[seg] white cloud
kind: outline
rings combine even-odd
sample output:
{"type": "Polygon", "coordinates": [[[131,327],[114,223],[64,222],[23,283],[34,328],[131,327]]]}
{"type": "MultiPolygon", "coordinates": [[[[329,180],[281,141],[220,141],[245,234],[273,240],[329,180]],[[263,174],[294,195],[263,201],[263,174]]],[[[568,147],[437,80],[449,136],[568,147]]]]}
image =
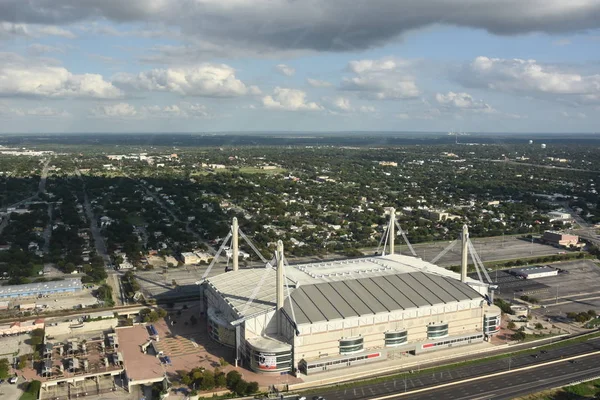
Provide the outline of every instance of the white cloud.
{"type": "Polygon", "coordinates": [[[2,16],[0,14],[0,39],[6,39],[18,37],[28,37],[43,38],[49,36],[56,36],[71,39],[77,38],[75,34],[68,30],[54,25],[31,25],[18,23],[4,22],[1,21],[2,16]]]}
{"type": "Polygon", "coordinates": [[[12,53],[0,53],[0,95],[9,96],[27,96],[61,98],[102,98],[107,99],[120,97],[123,93],[109,82],[105,81],[100,74],[74,74],[62,66],[50,65],[44,62],[29,60],[12,53]]]}
{"type": "Polygon", "coordinates": [[[351,61],[347,67],[355,76],[342,78],[341,90],[356,91],[362,97],[379,100],[387,100],[410,99],[418,97],[420,93],[413,76],[407,70],[412,66],[412,62],[403,60],[385,59],[379,60],[363,60],[351,61]]]}
{"type": "Polygon", "coordinates": [[[33,44],[32,44],[27,47],[27,51],[29,54],[36,55],[40,55],[48,53],[64,53],[64,49],[54,46],[44,45],[39,43],[35,43],[33,44]]]}
{"type": "Polygon", "coordinates": [[[141,111],[142,114],[152,118],[207,118],[212,116],[205,105],[182,102],[182,103],[165,106],[164,107],[156,106],[143,107],[141,111]]]}
{"type": "Polygon", "coordinates": [[[155,105],[136,107],[128,103],[120,103],[108,105],[100,105],[90,110],[90,114],[95,117],[106,118],[135,119],[150,119],[155,118],[176,119],[199,118],[207,118],[212,116],[206,106],[201,104],[184,102],[179,102],[181,103],[163,106],[155,105]]]}
{"type": "Polygon", "coordinates": [[[371,113],[375,113],[377,111],[375,107],[369,106],[364,105],[356,107],[354,106],[349,98],[342,96],[338,96],[332,99],[325,98],[324,101],[327,101],[330,105],[332,113],[337,114],[371,113]]]}
{"type": "Polygon", "coordinates": [[[124,73],[116,74],[113,80],[117,85],[141,91],[162,91],[175,93],[184,96],[219,97],[235,97],[250,94],[260,94],[259,88],[253,86],[249,87],[235,76],[235,70],[230,66],[223,64],[202,64],[195,67],[156,69],[140,73],[136,75],[124,73]]]}
{"type": "Polygon", "coordinates": [[[36,32],[36,36],[56,36],[65,38],[69,39],[73,39],[78,37],[70,31],[66,29],[56,26],[49,25],[47,26],[43,26],[37,27],[36,32]]]}
{"type": "Polygon", "coordinates": [[[564,118],[575,119],[583,119],[587,118],[587,115],[585,113],[581,112],[572,112],[562,111],[561,114],[564,118]]]}
{"type": "Polygon", "coordinates": [[[446,94],[437,93],[435,96],[436,102],[447,109],[460,110],[465,110],[477,112],[490,113],[496,112],[493,108],[482,100],[476,100],[469,94],[464,92],[456,93],[451,91],[446,94]]]}
{"type": "Polygon", "coordinates": [[[0,117],[45,117],[49,118],[60,117],[67,117],[71,115],[64,110],[49,107],[23,108],[14,108],[0,105],[0,117]]]}
{"type": "Polygon", "coordinates": [[[558,66],[545,66],[534,60],[490,58],[481,56],[476,58],[473,62],[463,68],[459,77],[460,81],[467,86],[488,88],[492,90],[536,96],[559,96],[578,102],[594,102],[600,93],[600,74],[586,75],[566,70],[566,68],[558,66]]]}
{"type": "Polygon", "coordinates": [[[311,87],[318,88],[323,88],[332,87],[333,85],[332,83],[322,80],[313,79],[311,78],[307,78],[307,82],[311,87]]]}
{"type": "Polygon", "coordinates": [[[296,71],[294,68],[289,66],[285,64],[277,64],[275,68],[280,74],[290,77],[294,75],[296,71]]]}
{"type": "Polygon", "coordinates": [[[346,97],[336,97],[333,101],[333,106],[339,110],[344,111],[351,111],[353,107],[351,105],[350,101],[351,100],[346,97]]]}
{"type": "Polygon", "coordinates": [[[428,108],[430,109],[398,113],[396,117],[403,120],[433,120],[442,117],[442,113],[439,109],[435,108],[428,108]]]}
{"type": "Polygon", "coordinates": [[[138,113],[136,109],[133,105],[126,103],[116,103],[118,104],[104,105],[100,105],[96,107],[91,110],[91,114],[96,117],[117,118],[124,118],[122,119],[138,117],[138,113]]]}
{"type": "Polygon", "coordinates": [[[306,92],[301,90],[277,87],[273,91],[273,96],[270,95],[263,97],[262,102],[263,106],[268,109],[295,111],[314,111],[323,110],[322,106],[314,102],[306,102],[306,92]]]}
{"type": "Polygon", "coordinates": [[[0,39],[9,39],[20,36],[31,36],[27,25],[23,24],[19,24],[4,22],[0,22],[0,39]]]}

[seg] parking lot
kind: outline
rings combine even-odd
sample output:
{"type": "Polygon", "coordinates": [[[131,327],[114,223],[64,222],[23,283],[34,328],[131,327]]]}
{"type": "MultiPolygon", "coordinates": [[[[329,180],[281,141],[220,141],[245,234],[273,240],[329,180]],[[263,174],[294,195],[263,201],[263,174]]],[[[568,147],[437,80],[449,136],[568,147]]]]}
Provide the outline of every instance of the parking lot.
{"type": "Polygon", "coordinates": [[[0,337],[0,358],[8,357],[10,360],[15,353],[20,355],[32,353],[32,349],[29,343],[30,335],[25,333],[11,336],[0,337]]]}
{"type": "MultiPolygon", "coordinates": [[[[509,300],[525,295],[532,296],[539,300],[540,306],[535,312],[541,315],[556,316],[563,316],[568,312],[577,312],[586,311],[591,309],[595,310],[600,314],[600,272],[600,267],[590,260],[580,260],[551,264],[552,268],[557,268],[567,271],[554,276],[530,280],[513,277],[505,271],[498,271],[498,280],[499,290],[495,293],[504,299],[509,300]]],[[[495,271],[490,276],[495,281],[495,271]]]]}
{"type": "MultiPolygon", "coordinates": [[[[504,237],[474,238],[471,239],[476,251],[484,262],[490,261],[511,260],[521,258],[555,255],[560,250],[552,246],[526,240],[520,237],[512,236],[504,237]]],[[[439,242],[437,243],[418,244],[413,246],[418,256],[427,261],[434,259],[443,250],[451,243],[449,242],[439,242]]],[[[461,252],[460,243],[457,243],[454,248],[442,257],[436,264],[444,266],[460,265],[461,252]]],[[[410,254],[406,246],[400,246],[399,250],[404,254],[410,254]]]]}

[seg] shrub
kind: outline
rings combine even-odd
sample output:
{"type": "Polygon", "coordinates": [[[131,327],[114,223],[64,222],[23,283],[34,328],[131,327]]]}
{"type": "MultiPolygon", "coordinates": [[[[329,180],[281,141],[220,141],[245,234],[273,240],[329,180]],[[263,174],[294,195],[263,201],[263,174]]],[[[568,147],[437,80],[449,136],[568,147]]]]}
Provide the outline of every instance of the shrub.
{"type": "Polygon", "coordinates": [[[237,395],[242,396],[246,394],[247,392],[248,387],[248,383],[245,380],[241,379],[239,380],[238,380],[233,389],[233,390],[237,395]]]}
{"type": "Polygon", "coordinates": [[[227,373],[226,378],[227,389],[228,388],[232,390],[234,390],[233,389],[239,380],[241,380],[241,374],[237,371],[234,370],[227,373]]]}
{"type": "Polygon", "coordinates": [[[250,395],[254,393],[258,392],[259,388],[259,384],[257,382],[253,381],[254,382],[248,382],[248,384],[246,390],[246,394],[250,395]]]}
{"type": "Polygon", "coordinates": [[[514,330],[516,328],[516,324],[512,321],[510,321],[507,325],[507,329],[514,330]]]}

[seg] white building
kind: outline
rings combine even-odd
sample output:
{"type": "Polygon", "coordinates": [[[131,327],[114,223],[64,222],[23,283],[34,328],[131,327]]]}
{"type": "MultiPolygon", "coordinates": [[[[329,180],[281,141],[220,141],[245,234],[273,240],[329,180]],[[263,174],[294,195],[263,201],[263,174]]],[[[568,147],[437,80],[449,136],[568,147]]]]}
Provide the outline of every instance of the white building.
{"type": "Polygon", "coordinates": [[[254,371],[278,373],[294,371],[311,374],[324,370],[389,359],[396,354],[413,354],[480,342],[499,330],[500,310],[487,302],[488,286],[468,277],[462,283],[458,274],[414,257],[393,254],[384,256],[321,263],[294,265],[289,267],[245,269],[229,272],[206,279],[201,286],[211,339],[236,350],[236,358],[254,371]]]}

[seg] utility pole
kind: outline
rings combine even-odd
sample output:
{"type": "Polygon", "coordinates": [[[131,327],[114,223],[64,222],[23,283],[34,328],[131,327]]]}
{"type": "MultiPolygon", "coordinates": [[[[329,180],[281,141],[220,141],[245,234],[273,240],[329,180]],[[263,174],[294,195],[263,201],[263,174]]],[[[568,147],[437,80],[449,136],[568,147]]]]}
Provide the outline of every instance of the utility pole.
{"type": "Polygon", "coordinates": [[[533,251],[533,245],[534,239],[532,234],[530,249],[530,255],[532,255],[533,251]]]}

